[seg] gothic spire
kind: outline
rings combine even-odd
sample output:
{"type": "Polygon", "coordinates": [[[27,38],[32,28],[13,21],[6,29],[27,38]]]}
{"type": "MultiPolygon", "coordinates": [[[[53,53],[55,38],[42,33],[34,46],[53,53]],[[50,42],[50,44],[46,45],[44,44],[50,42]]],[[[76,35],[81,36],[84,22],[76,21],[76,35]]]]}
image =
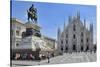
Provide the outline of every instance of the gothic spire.
{"type": "Polygon", "coordinates": [[[77,11],[77,19],[80,19],[80,13],[81,12],[77,11]]]}
{"type": "Polygon", "coordinates": [[[86,19],[84,19],[84,27],[86,27],[86,19]]]}
{"type": "Polygon", "coordinates": [[[90,23],[90,32],[93,32],[93,25],[94,24],[90,23]]]}
{"type": "Polygon", "coordinates": [[[58,36],[59,36],[61,32],[59,26],[58,29],[58,36]]]}
{"type": "Polygon", "coordinates": [[[69,22],[71,22],[71,16],[69,16],[68,21],[69,22]]]}
{"type": "Polygon", "coordinates": [[[66,24],[64,20],[64,29],[65,31],[66,24]]]}

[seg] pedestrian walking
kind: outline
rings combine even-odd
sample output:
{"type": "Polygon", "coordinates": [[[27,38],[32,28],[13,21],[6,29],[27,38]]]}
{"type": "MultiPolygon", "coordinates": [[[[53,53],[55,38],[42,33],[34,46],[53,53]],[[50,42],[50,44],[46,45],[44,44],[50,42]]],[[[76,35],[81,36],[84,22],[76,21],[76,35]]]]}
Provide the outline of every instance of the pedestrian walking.
{"type": "Polygon", "coordinates": [[[49,51],[47,55],[48,63],[50,63],[50,55],[49,51]]]}

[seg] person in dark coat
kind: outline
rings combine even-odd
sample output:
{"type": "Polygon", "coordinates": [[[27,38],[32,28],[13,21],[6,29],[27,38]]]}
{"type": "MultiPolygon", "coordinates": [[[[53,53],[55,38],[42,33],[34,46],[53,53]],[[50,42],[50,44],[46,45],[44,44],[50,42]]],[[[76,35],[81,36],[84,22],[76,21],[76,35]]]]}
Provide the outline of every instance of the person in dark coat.
{"type": "Polygon", "coordinates": [[[47,55],[48,63],[50,63],[50,55],[49,51],[47,55]]]}

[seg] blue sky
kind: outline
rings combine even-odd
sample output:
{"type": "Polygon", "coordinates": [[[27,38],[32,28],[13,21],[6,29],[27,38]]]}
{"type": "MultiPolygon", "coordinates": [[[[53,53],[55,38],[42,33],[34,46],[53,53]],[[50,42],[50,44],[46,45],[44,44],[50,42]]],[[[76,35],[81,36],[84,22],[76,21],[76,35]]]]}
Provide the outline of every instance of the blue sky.
{"type": "Polygon", "coordinates": [[[63,4],[51,3],[35,2],[30,2],[22,1],[24,2],[20,1],[13,1],[12,4],[12,17],[17,18],[25,22],[27,22],[27,9],[32,5],[30,4],[34,4],[37,9],[38,20],[38,24],[40,25],[42,29],[41,28],[41,33],[46,36],[51,37],[56,39],[57,37],[57,31],[58,27],[60,27],[62,31],[62,29],[65,21],[67,25],[68,21],[67,23],[68,20],[68,16],[75,16],[78,10],[79,12],[80,10],[80,15],[82,22],[84,18],[86,19],[87,23],[86,22],[87,26],[91,23],[93,23],[94,27],[94,34],[95,34],[94,38],[96,41],[96,6],[90,5],[81,5],[63,4]]]}

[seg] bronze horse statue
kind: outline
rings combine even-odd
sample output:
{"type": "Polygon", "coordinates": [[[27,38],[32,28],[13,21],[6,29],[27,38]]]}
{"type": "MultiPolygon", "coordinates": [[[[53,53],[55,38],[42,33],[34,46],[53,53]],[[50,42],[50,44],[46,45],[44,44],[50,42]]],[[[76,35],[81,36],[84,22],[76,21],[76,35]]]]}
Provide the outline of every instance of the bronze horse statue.
{"type": "Polygon", "coordinates": [[[37,13],[36,15],[37,11],[36,8],[33,7],[33,4],[28,11],[27,9],[28,21],[31,19],[31,21],[36,23],[37,23],[37,13]],[[34,18],[34,21],[33,20],[34,18]]]}

